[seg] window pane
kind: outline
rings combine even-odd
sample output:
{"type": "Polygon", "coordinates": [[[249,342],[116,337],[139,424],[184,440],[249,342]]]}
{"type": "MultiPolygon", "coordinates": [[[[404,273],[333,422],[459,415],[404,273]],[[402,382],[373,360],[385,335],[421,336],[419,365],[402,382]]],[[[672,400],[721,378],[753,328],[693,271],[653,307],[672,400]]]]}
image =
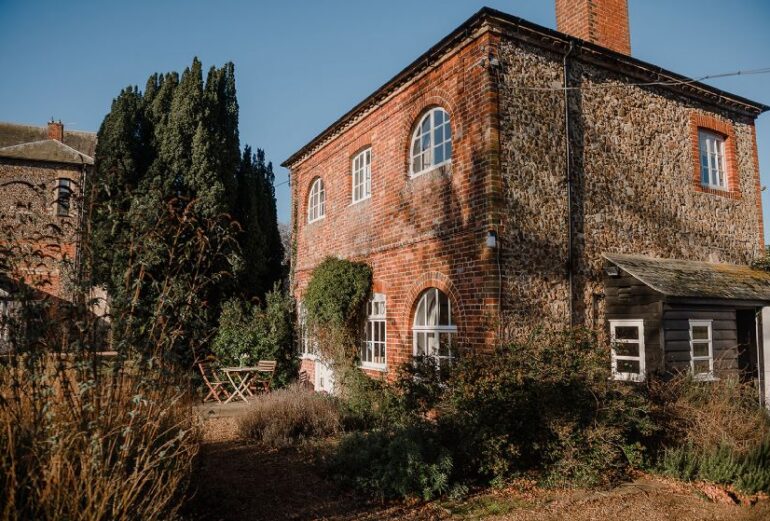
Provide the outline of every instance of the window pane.
{"type": "Polygon", "coordinates": [[[639,343],[616,343],[613,348],[617,356],[628,356],[639,357],[639,343]]]}
{"type": "Polygon", "coordinates": [[[452,155],[452,148],[451,141],[447,141],[444,146],[444,154],[445,160],[447,160],[451,159],[452,155]]]}
{"type": "Polygon", "coordinates": [[[435,159],[434,164],[438,165],[444,161],[444,151],[443,147],[440,146],[436,148],[435,153],[435,159]]]}
{"type": "Polygon", "coordinates": [[[615,338],[619,340],[639,340],[639,326],[616,326],[615,329],[615,338]]]}
{"type": "Polygon", "coordinates": [[[421,127],[421,133],[423,134],[427,134],[429,140],[430,124],[430,114],[423,119],[421,127]]]}
{"type": "Polygon", "coordinates": [[[415,333],[415,340],[416,338],[415,347],[415,356],[422,356],[426,355],[426,333],[415,333]]]}
{"type": "Polygon", "coordinates": [[[691,330],[692,332],[692,338],[695,340],[707,340],[709,337],[708,333],[709,327],[707,326],[692,326],[691,330]]]}
{"type": "Polygon", "coordinates": [[[447,296],[443,292],[439,292],[440,313],[438,325],[452,325],[451,320],[449,306],[449,300],[447,296]]]}
{"type": "Polygon", "coordinates": [[[438,325],[438,312],[437,291],[432,289],[427,291],[425,295],[426,305],[426,312],[427,314],[426,325],[438,325]]]}
{"type": "Polygon", "coordinates": [[[640,365],[639,361],[627,360],[617,360],[617,372],[623,373],[627,373],[640,374],[640,365]]]}
{"type": "Polygon", "coordinates": [[[694,374],[702,374],[710,372],[710,362],[707,360],[694,360],[693,363],[693,370],[694,374]]]}
{"type": "Polygon", "coordinates": [[[451,335],[446,333],[440,333],[439,336],[440,340],[439,344],[438,355],[444,357],[448,357],[452,356],[451,349],[451,335]]]}
{"type": "Polygon", "coordinates": [[[700,357],[705,357],[710,356],[709,349],[709,342],[693,342],[693,356],[700,357]]]}
{"type": "Polygon", "coordinates": [[[443,124],[443,114],[444,116],[443,110],[438,109],[440,110],[436,110],[433,112],[434,116],[434,122],[435,126],[439,126],[443,124]]]}
{"type": "Polygon", "coordinates": [[[434,355],[438,352],[439,348],[439,339],[437,333],[429,332],[431,333],[426,333],[426,353],[430,355],[434,355]]]}

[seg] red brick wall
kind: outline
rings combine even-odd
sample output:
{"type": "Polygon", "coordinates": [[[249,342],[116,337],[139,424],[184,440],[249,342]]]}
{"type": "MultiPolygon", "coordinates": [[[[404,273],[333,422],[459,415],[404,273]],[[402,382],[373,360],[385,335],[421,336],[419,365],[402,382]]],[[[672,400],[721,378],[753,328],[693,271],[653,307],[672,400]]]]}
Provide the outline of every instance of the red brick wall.
{"type": "Polygon", "coordinates": [[[627,0],[556,0],[557,27],[559,31],[563,32],[627,55],[631,55],[630,40],[630,35],[627,0]]]}
{"type": "Polygon", "coordinates": [[[374,272],[374,290],[387,296],[387,363],[391,378],[396,367],[411,358],[413,308],[422,289],[438,287],[451,297],[460,344],[472,348],[491,345],[497,306],[498,278],[494,251],[485,246],[487,230],[494,226],[491,216],[492,175],[498,162],[497,94],[493,89],[486,57],[494,37],[483,31],[427,72],[422,74],[297,164],[292,165],[293,222],[296,252],[293,259],[293,289],[299,301],[315,266],[328,255],[369,262],[374,272]],[[410,178],[408,153],[413,127],[425,111],[439,105],[450,114],[453,137],[453,162],[446,168],[410,178]],[[352,204],[351,161],[355,154],[370,145],[372,150],[372,198],[352,204]],[[324,180],[326,195],[326,218],[307,224],[308,195],[312,181],[319,176],[324,180]]]}

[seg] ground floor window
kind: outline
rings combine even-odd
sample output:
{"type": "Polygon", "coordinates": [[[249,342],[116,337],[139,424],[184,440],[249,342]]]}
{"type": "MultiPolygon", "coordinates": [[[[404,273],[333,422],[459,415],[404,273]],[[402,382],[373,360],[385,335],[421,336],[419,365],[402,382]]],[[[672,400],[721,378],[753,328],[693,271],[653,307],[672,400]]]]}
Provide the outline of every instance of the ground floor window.
{"type": "Polygon", "coordinates": [[[304,304],[300,303],[298,311],[298,325],[299,333],[298,354],[301,356],[313,356],[317,354],[317,341],[312,335],[307,322],[307,313],[304,304]]]}
{"type": "Polygon", "coordinates": [[[360,357],[362,366],[377,369],[383,369],[386,365],[386,300],[385,295],[379,294],[375,294],[367,304],[367,317],[364,335],[364,339],[361,349],[360,357]]]}
{"type": "Polygon", "coordinates": [[[713,355],[712,324],[711,320],[689,320],[691,367],[692,375],[697,379],[707,379],[713,377],[713,355]]]}
{"type": "Polygon", "coordinates": [[[436,288],[429,288],[420,295],[416,308],[413,325],[413,355],[418,356],[430,356],[435,358],[439,366],[449,366],[455,356],[454,339],[457,333],[457,327],[453,322],[451,302],[445,293],[436,288]]]}
{"type": "Polygon", "coordinates": [[[612,356],[611,365],[613,378],[617,380],[643,381],[645,376],[644,326],[643,320],[610,320],[610,327],[612,356]]]}

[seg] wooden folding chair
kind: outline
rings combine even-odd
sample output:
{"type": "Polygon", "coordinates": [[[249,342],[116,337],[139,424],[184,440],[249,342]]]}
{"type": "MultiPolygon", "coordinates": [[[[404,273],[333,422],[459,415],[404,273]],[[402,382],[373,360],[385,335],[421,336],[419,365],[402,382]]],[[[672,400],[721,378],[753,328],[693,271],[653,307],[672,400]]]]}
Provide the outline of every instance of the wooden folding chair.
{"type": "Polygon", "coordinates": [[[204,404],[208,401],[216,401],[221,404],[223,399],[227,400],[230,395],[226,388],[226,382],[222,381],[208,363],[199,362],[198,366],[205,384],[209,390],[209,392],[203,400],[204,404]]]}
{"type": "Polygon", "coordinates": [[[270,391],[271,385],[276,366],[276,361],[260,360],[257,365],[257,369],[258,375],[252,380],[254,387],[261,387],[261,391],[266,393],[270,391]]]}

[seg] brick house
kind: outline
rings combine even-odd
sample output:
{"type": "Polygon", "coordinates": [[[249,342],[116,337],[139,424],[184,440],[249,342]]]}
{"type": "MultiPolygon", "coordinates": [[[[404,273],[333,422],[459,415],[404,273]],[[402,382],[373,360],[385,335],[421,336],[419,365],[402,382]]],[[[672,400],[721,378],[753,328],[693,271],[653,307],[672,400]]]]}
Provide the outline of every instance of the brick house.
{"type": "Polygon", "coordinates": [[[77,267],[81,214],[80,194],[85,178],[93,167],[96,142],[96,133],[66,130],[61,122],[52,121],[45,127],[40,127],[0,122],[0,221],[3,227],[3,240],[15,243],[16,255],[24,259],[13,269],[18,273],[2,274],[11,276],[0,283],[0,304],[5,315],[12,306],[12,280],[21,280],[33,287],[42,297],[65,301],[72,300],[71,292],[66,283],[67,275],[77,267]]]}
{"type": "MultiPolygon", "coordinates": [[[[617,379],[640,380],[649,372],[688,368],[703,379],[741,370],[756,379],[763,372],[761,316],[769,325],[770,276],[747,266],[765,252],[754,119],[769,108],[631,57],[627,0],[556,0],[558,32],[485,7],[284,162],[291,174],[293,240],[292,289],[299,303],[315,266],[328,255],[367,261],[374,270],[374,294],[362,332],[361,365],[368,374],[392,377],[394,369],[415,355],[428,354],[450,361],[459,348],[489,350],[498,342],[523,337],[538,327],[588,326],[612,341],[612,371],[617,379]]],[[[301,343],[302,367],[317,386],[326,387],[330,376],[307,339],[301,343]]]]}

